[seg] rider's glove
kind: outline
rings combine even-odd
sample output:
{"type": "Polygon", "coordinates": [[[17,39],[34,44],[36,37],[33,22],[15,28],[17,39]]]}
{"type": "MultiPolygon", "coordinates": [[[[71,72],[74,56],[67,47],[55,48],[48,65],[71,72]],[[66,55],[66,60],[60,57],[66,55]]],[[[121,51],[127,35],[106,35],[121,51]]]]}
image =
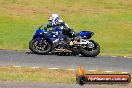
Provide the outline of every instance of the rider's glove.
{"type": "Polygon", "coordinates": [[[66,24],[63,22],[60,22],[56,23],[56,26],[64,26],[66,24]]]}
{"type": "Polygon", "coordinates": [[[47,30],[47,27],[44,27],[44,30],[47,30]]]}
{"type": "Polygon", "coordinates": [[[47,28],[51,28],[53,26],[51,24],[47,24],[47,28]]]}

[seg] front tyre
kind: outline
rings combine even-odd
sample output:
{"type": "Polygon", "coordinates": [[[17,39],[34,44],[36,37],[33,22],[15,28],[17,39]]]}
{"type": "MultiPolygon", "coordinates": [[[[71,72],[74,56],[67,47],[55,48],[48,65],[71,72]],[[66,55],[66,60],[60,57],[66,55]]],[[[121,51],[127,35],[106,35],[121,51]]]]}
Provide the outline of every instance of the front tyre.
{"type": "Polygon", "coordinates": [[[41,55],[45,55],[49,53],[51,50],[51,45],[49,44],[50,43],[45,40],[37,41],[36,39],[32,39],[29,43],[29,48],[33,53],[41,55]]]}
{"type": "Polygon", "coordinates": [[[100,47],[98,43],[93,41],[94,40],[90,40],[90,41],[93,45],[93,47],[89,47],[92,45],[86,45],[79,47],[80,50],[82,55],[85,56],[89,57],[93,57],[97,56],[100,52],[100,47]]]}

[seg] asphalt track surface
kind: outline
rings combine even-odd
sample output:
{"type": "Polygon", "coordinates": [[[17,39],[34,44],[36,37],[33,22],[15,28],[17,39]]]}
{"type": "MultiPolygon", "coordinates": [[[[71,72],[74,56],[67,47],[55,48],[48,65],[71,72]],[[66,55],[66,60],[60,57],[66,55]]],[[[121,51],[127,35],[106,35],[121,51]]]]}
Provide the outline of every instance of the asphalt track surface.
{"type": "Polygon", "coordinates": [[[98,56],[94,58],[92,57],[73,56],[65,56],[49,55],[37,55],[30,52],[18,51],[12,51],[0,50],[0,66],[17,66],[32,67],[36,67],[53,68],[70,69],[77,69],[78,66],[81,65],[86,69],[89,70],[99,70],[97,69],[108,71],[119,71],[132,73],[132,58],[117,57],[103,56],[98,56]]]}
{"type": "MultiPolygon", "coordinates": [[[[132,58],[116,57],[103,56],[99,56],[94,58],[89,57],[75,56],[66,56],[48,55],[39,55],[33,54],[30,52],[18,51],[12,51],[0,50],[0,66],[15,66],[32,67],[37,67],[52,68],[56,68],[71,69],[75,69],[79,66],[77,65],[82,65],[85,69],[90,70],[95,69],[93,70],[99,69],[106,70],[119,71],[123,71],[132,72],[132,58]]],[[[0,88],[132,88],[132,86],[127,86],[109,85],[84,85],[83,87],[77,84],[70,84],[56,83],[52,83],[34,82],[5,82],[1,81],[0,84],[0,88]]]]}
{"type": "Polygon", "coordinates": [[[0,88],[132,88],[132,86],[123,86],[111,85],[107,86],[109,85],[96,85],[90,84],[92,85],[86,85],[86,84],[83,86],[81,86],[77,84],[70,84],[56,83],[45,83],[39,82],[41,83],[36,82],[38,83],[34,82],[0,82],[0,88]]]}

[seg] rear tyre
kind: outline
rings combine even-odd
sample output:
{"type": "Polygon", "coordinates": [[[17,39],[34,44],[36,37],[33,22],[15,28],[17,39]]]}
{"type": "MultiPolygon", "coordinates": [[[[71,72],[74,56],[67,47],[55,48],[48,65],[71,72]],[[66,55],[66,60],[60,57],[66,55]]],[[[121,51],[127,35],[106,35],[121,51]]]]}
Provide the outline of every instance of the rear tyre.
{"type": "Polygon", "coordinates": [[[52,49],[50,43],[45,40],[37,41],[36,39],[32,39],[29,43],[29,48],[32,52],[36,54],[43,55],[49,54],[49,53],[51,50],[52,49]]]}
{"type": "Polygon", "coordinates": [[[93,41],[94,40],[90,40],[90,43],[91,41],[94,45],[94,47],[92,48],[85,47],[88,45],[82,46],[84,47],[79,47],[79,51],[80,50],[82,55],[85,56],[89,57],[93,57],[97,56],[100,52],[100,47],[98,43],[93,41]]]}

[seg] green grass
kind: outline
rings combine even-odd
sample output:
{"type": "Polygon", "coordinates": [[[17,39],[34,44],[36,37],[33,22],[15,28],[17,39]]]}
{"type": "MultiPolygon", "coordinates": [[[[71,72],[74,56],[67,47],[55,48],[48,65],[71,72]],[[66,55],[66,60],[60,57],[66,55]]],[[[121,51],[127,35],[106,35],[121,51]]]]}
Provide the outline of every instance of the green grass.
{"type": "Polygon", "coordinates": [[[38,69],[39,68],[28,68],[24,67],[22,68],[6,67],[0,67],[0,80],[3,81],[21,81],[36,82],[49,82],[64,83],[75,83],[75,73],[74,71],[58,70],[50,70],[42,68],[38,69]]]}
{"type": "Polygon", "coordinates": [[[28,43],[31,39],[34,33],[36,28],[42,24],[46,24],[47,23],[47,19],[51,13],[56,13],[60,14],[61,18],[69,24],[69,26],[78,32],[82,30],[86,30],[95,32],[95,34],[93,38],[95,40],[100,44],[101,48],[101,55],[111,55],[124,56],[124,55],[128,56],[132,56],[132,25],[132,1],[130,0],[77,0],[29,0],[31,1],[25,0],[0,0],[0,49],[22,50],[28,50],[28,43]]]}

